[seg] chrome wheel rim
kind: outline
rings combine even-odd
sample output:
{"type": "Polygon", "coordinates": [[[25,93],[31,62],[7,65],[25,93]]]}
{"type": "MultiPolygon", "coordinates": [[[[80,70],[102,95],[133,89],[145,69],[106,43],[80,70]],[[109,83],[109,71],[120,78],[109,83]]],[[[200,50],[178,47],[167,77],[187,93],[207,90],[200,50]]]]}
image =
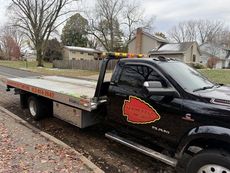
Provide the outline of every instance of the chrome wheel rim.
{"type": "Polygon", "coordinates": [[[34,100],[31,100],[29,104],[29,108],[30,112],[33,117],[36,116],[37,109],[36,104],[34,100]]]}
{"type": "Polygon", "coordinates": [[[230,173],[230,170],[224,167],[219,165],[209,164],[210,165],[206,165],[200,168],[197,173],[230,173]]]}

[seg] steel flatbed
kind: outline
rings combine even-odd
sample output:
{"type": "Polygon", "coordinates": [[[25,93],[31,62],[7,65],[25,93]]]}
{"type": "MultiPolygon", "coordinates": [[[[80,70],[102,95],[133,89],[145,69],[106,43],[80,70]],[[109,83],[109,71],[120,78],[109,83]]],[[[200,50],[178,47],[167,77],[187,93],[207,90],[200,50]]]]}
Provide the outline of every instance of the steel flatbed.
{"type": "Polygon", "coordinates": [[[29,92],[38,95],[45,97],[64,104],[82,109],[82,110],[91,111],[97,108],[98,103],[93,101],[94,96],[96,88],[97,82],[87,80],[83,79],[78,79],[56,76],[37,76],[39,77],[17,78],[11,78],[7,80],[7,84],[8,88],[14,88],[29,92]]]}

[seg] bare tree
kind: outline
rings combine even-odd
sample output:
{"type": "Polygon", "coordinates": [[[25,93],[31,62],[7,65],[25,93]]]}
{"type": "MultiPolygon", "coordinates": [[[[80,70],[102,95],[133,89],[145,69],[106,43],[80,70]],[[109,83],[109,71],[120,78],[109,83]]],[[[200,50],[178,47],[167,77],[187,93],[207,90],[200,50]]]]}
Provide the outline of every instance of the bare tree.
{"type": "Polygon", "coordinates": [[[90,17],[89,15],[90,26],[89,30],[89,34],[91,34],[95,36],[103,47],[108,51],[114,51],[117,46],[121,40],[121,36],[122,34],[120,28],[119,17],[120,13],[124,7],[123,4],[124,4],[124,0],[109,0],[111,1],[103,0],[97,0],[95,8],[96,15],[95,13],[90,17]]]}
{"type": "Polygon", "coordinates": [[[192,20],[188,21],[182,22],[175,26],[168,32],[169,38],[176,42],[185,42],[196,41],[201,44],[208,42],[212,42],[223,30],[224,28],[224,24],[220,21],[200,20],[192,20]]]}
{"type": "Polygon", "coordinates": [[[191,20],[187,22],[186,26],[188,31],[187,32],[187,37],[188,41],[193,42],[191,41],[196,41],[198,36],[197,33],[196,25],[196,21],[191,20]]]}
{"type": "Polygon", "coordinates": [[[227,28],[224,29],[224,30],[215,36],[215,38],[213,38],[212,42],[219,45],[223,46],[225,48],[230,49],[230,30],[227,28]]]}
{"type": "Polygon", "coordinates": [[[98,42],[97,38],[92,35],[89,35],[88,38],[88,46],[92,48],[97,49],[98,47],[98,42]]]}
{"type": "Polygon", "coordinates": [[[21,32],[19,28],[13,26],[8,23],[1,29],[1,35],[8,35],[12,37],[13,39],[21,49],[23,42],[25,38],[25,34],[24,36],[23,32],[21,32]]]}
{"type": "Polygon", "coordinates": [[[123,14],[124,18],[120,20],[122,20],[121,26],[122,25],[124,25],[124,30],[126,41],[129,41],[133,37],[136,32],[136,29],[140,27],[149,32],[153,32],[153,26],[155,18],[155,16],[149,16],[151,17],[144,16],[144,10],[138,2],[134,1],[128,1],[124,6],[123,14]]]}
{"type": "Polygon", "coordinates": [[[23,34],[19,32],[18,31],[16,28],[11,26],[7,24],[0,30],[0,44],[2,51],[2,53],[5,59],[19,59],[21,55],[21,50],[23,39],[23,34]]]}
{"type": "Polygon", "coordinates": [[[73,2],[73,0],[12,0],[12,4],[11,4],[9,9],[14,13],[13,17],[14,17],[15,26],[19,27],[24,33],[32,42],[37,53],[37,56],[38,66],[43,66],[43,57],[44,49],[51,34],[62,22],[58,23],[55,22],[61,17],[72,11],[64,11],[64,7],[73,2]]]}
{"type": "Polygon", "coordinates": [[[153,31],[153,24],[156,17],[152,16],[148,17],[144,15],[144,9],[141,8],[137,1],[125,0],[109,0],[111,1],[103,0],[97,0],[96,5],[94,11],[91,15],[87,14],[89,19],[88,19],[90,24],[89,33],[95,36],[101,45],[108,51],[120,50],[119,47],[125,49],[127,45],[123,44],[130,40],[135,33],[137,28],[142,27],[144,30],[153,31]]]}
{"type": "Polygon", "coordinates": [[[212,42],[218,34],[220,34],[223,30],[224,26],[223,22],[219,21],[202,20],[198,21],[197,22],[197,28],[199,37],[201,44],[202,44],[206,42],[212,42]]]}
{"type": "Polygon", "coordinates": [[[20,48],[13,38],[9,35],[4,35],[0,37],[0,41],[1,49],[3,56],[4,59],[10,60],[15,59],[13,60],[18,59],[19,59],[21,55],[20,50],[20,48]]]}
{"type": "Polygon", "coordinates": [[[173,27],[169,32],[168,34],[170,39],[171,38],[174,42],[175,41],[179,43],[182,42],[195,41],[196,39],[197,34],[196,31],[196,25],[194,21],[189,21],[185,22],[182,22],[178,24],[179,25],[173,27]]]}

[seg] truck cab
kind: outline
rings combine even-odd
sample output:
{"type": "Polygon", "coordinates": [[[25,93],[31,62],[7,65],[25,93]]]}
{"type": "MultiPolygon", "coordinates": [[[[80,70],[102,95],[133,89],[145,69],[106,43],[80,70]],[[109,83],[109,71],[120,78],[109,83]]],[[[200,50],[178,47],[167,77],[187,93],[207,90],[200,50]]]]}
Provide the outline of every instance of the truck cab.
{"type": "MultiPolygon", "coordinates": [[[[127,59],[121,59],[118,63],[113,74],[108,91],[107,117],[108,121],[120,135],[135,137],[140,142],[156,145],[172,154],[171,156],[180,158],[183,154],[192,148],[198,148],[194,155],[204,151],[215,150],[217,147],[229,152],[230,136],[229,121],[230,123],[230,87],[211,82],[197,71],[183,63],[172,59],[167,59],[162,56],[157,58],[127,59]]],[[[195,166],[192,162],[189,169],[195,166]]],[[[230,169],[221,168],[222,171],[230,169]]]]}

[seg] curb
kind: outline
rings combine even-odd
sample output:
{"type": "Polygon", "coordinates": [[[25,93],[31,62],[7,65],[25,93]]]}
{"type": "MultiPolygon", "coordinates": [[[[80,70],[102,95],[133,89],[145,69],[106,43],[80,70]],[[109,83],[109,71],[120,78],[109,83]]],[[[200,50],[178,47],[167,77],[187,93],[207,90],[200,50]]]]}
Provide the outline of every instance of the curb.
{"type": "Polygon", "coordinates": [[[69,149],[75,153],[82,162],[94,172],[97,173],[104,173],[104,171],[102,170],[93,163],[80,153],[74,149],[58,139],[50,135],[49,134],[42,131],[33,126],[26,121],[22,119],[16,115],[4,108],[0,106],[0,111],[1,111],[5,113],[14,119],[19,123],[29,128],[36,133],[39,134],[45,138],[55,143],[56,144],[68,149],[69,149]]]}

